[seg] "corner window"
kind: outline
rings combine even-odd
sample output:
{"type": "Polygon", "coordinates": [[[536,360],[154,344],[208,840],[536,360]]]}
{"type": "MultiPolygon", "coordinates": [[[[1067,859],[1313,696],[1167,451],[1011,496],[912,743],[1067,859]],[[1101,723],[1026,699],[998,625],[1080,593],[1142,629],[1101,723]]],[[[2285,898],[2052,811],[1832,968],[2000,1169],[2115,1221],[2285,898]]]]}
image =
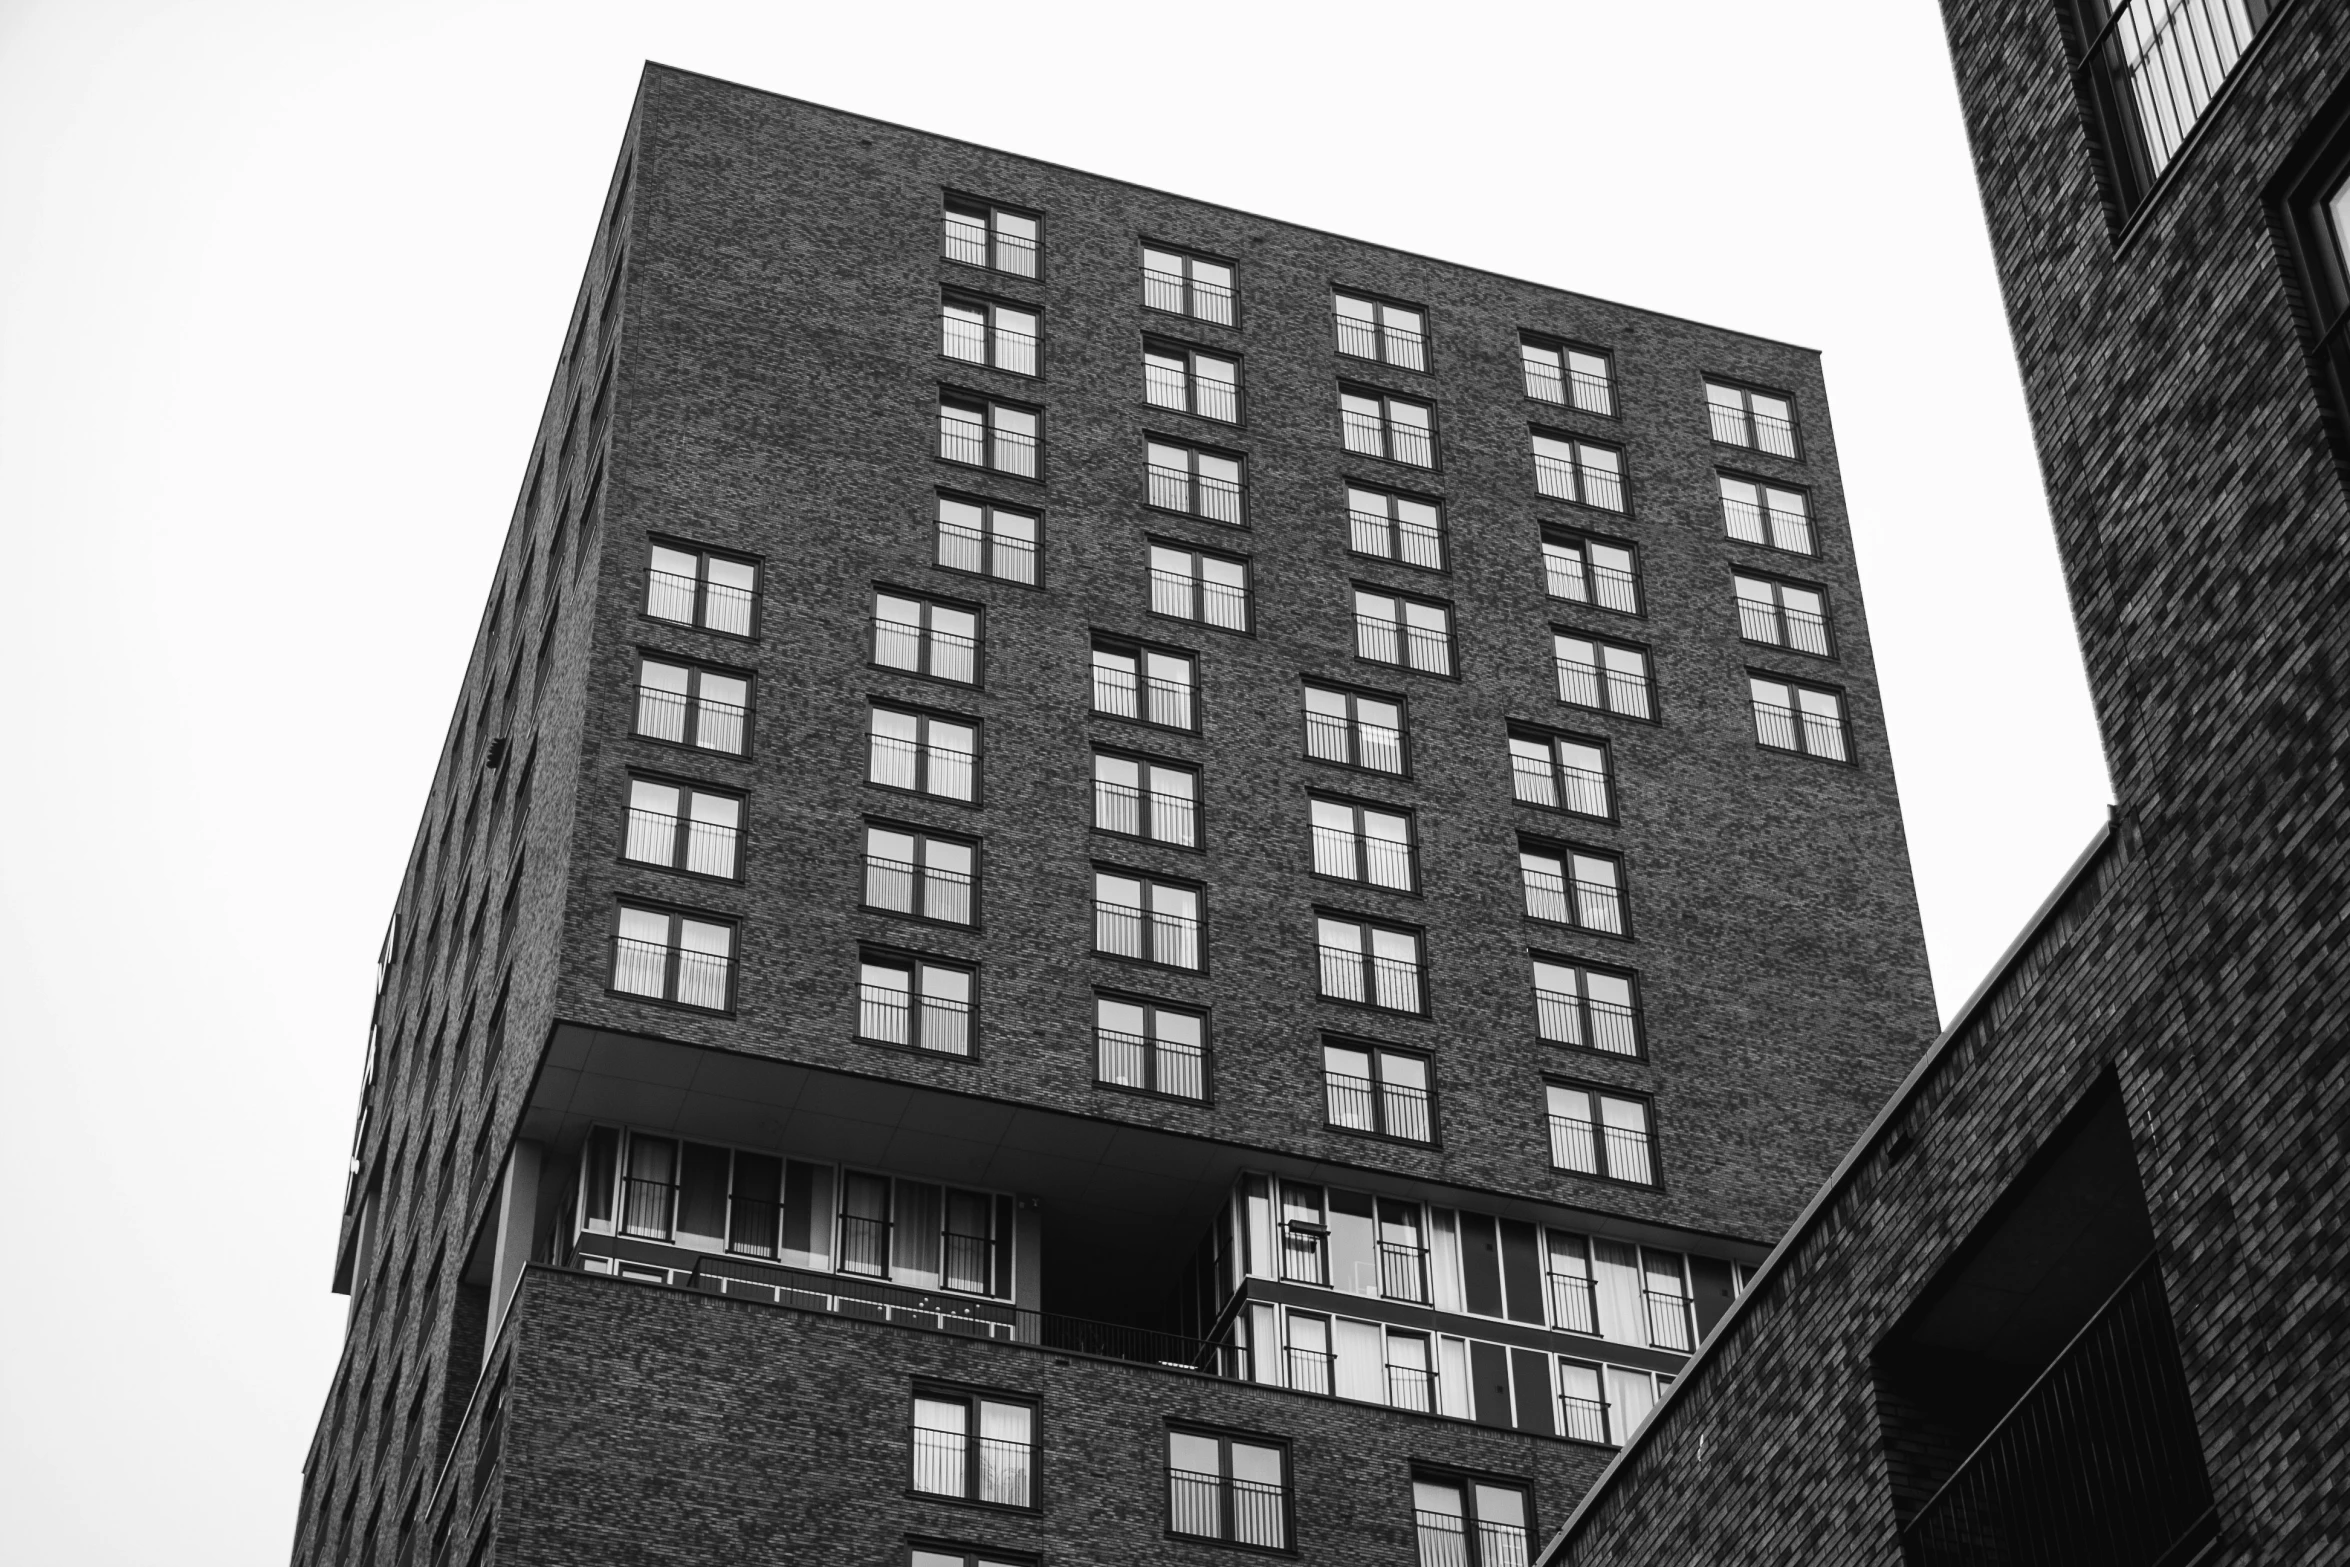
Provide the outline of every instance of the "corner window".
{"type": "Polygon", "coordinates": [[[1352,357],[1373,360],[1416,372],[1427,369],[1425,313],[1420,309],[1339,292],[1333,299],[1339,352],[1352,357]]]}
{"type": "Polygon", "coordinates": [[[1168,1476],[1170,1491],[1170,1533],[1276,1550],[1287,1549],[1290,1537],[1287,1450],[1271,1442],[1187,1430],[1170,1430],[1168,1440],[1168,1476]]]}
{"type": "Polygon", "coordinates": [[[1437,466],[1433,408],[1428,404],[1364,389],[1341,389],[1340,399],[1344,445],[1346,450],[1424,469],[1437,466]]]}
{"type": "Polygon", "coordinates": [[[1033,378],[1038,372],[1040,318],[1036,312],[971,296],[947,294],[942,301],[942,352],[946,357],[1033,378]]]}
{"type": "Polygon", "coordinates": [[[1366,661],[1399,666],[1433,674],[1453,675],[1450,608],[1437,602],[1359,588],[1354,593],[1358,656],[1366,661]]]}
{"type": "Polygon", "coordinates": [[[926,1494],[1018,1508],[1035,1506],[1035,1406],[990,1396],[924,1390],[916,1392],[913,1408],[913,1490],[926,1494]]]}
{"type": "Polygon", "coordinates": [[[1553,1083],[1546,1085],[1552,1166],[1561,1171],[1597,1176],[1639,1185],[1655,1185],[1649,1107],[1645,1100],[1579,1085],[1553,1083]]]}
{"type": "Polygon", "coordinates": [[[1569,962],[1537,957],[1532,963],[1539,1036],[1544,1042],[1637,1058],[1642,1053],[1633,978],[1629,975],[1569,962]]]}
{"type": "Polygon", "coordinates": [[[1411,813],[1325,798],[1310,799],[1314,867],[1316,875],[1407,892],[1416,890],[1414,837],[1411,813]]]}
{"type": "Polygon", "coordinates": [[[1565,632],[1554,633],[1554,656],[1560,702],[1640,719],[1653,719],[1647,654],[1638,648],[1565,632]]]}
{"type": "Polygon", "coordinates": [[[1608,750],[1603,742],[1513,727],[1508,738],[1515,799],[1524,804],[1609,820],[1614,814],[1608,750]]]}
{"type": "Polygon", "coordinates": [[[1538,491],[1545,496],[1618,513],[1626,510],[1623,456],[1617,450],[1588,441],[1536,431],[1531,437],[1538,491]]]}
{"type": "Polygon", "coordinates": [[[1144,302],[1146,308],[1229,326],[1236,322],[1234,268],[1228,263],[1213,261],[1179,251],[1145,245],[1142,251],[1144,302]]]}
{"type": "Polygon", "coordinates": [[[1199,888],[1106,870],[1095,872],[1095,951],[1106,955],[1130,958],[1157,965],[1196,971],[1204,965],[1201,932],[1201,896],[1199,888]]]}
{"type": "Polygon", "coordinates": [[[1416,931],[1346,917],[1317,916],[1317,944],[1319,964],[1319,995],[1324,999],[1367,1005],[1383,1010],[1417,1014],[1423,1011],[1421,944],[1416,931]]]}
{"type": "Polygon", "coordinates": [[[1097,997],[1097,1081],[1102,1084],[1204,1103],[1207,1096],[1206,1019],[1196,1011],[1163,1006],[1154,1002],[1103,995],[1097,997]]]}
{"type": "Polygon", "coordinates": [[[733,755],[744,754],[750,716],[750,680],[700,667],[646,657],[640,660],[634,732],[641,737],[733,755]]]}
{"type": "Polygon", "coordinates": [[[1313,758],[1367,770],[1400,775],[1405,772],[1404,708],[1400,701],[1310,684],[1303,689],[1307,754],[1313,758]]]}
{"type": "Polygon", "coordinates": [[[1742,638],[1747,641],[1826,657],[1832,656],[1824,591],[1740,572],[1734,574],[1733,581],[1742,638]]]}
{"type": "Polygon", "coordinates": [[[1033,514],[942,495],[937,500],[937,563],[943,568],[1031,586],[1038,582],[1039,521],[1033,514]]]}
{"type": "Polygon", "coordinates": [[[1546,592],[1553,599],[1634,615],[1641,613],[1636,547],[1586,536],[1546,530],[1542,546],[1546,592]]]}
{"type": "Polygon", "coordinates": [[[1705,387],[1712,437],[1718,443],[1744,447],[1788,458],[1800,457],[1791,399],[1782,394],[1767,393],[1709,380],[1705,387]]]}
{"type": "Polygon", "coordinates": [[[618,911],[611,988],[622,993],[712,1011],[725,1011],[731,1007],[735,936],[733,923],[721,919],[623,904],[618,911]]]}
{"type": "MultiPolygon", "coordinates": [[[[1429,1061],[1423,1056],[1366,1045],[1330,1042],[1323,1047],[1328,1122],[1332,1126],[1423,1144],[1434,1142],[1429,1061]]],[[[1397,1298],[1420,1299],[1424,1296],[1415,1292],[1397,1298]]]]}
{"type": "Polygon", "coordinates": [[[755,635],[758,621],[758,567],[754,562],[682,545],[655,541],[650,547],[646,612],[649,617],[746,638],[755,635]]]}
{"type": "Polygon", "coordinates": [[[1350,550],[1356,554],[1436,571],[1445,571],[1443,510],[1438,502],[1352,484],[1347,489],[1350,550]]]}
{"type": "Polygon", "coordinates": [[[635,778],[630,783],[624,858],[635,862],[731,880],[738,876],[738,852],[743,806],[741,797],[653,779],[635,778]]]}
{"type": "Polygon", "coordinates": [[[1842,704],[1837,692],[1759,676],[1750,676],[1750,692],[1758,742],[1764,746],[1840,762],[1849,760],[1842,704]]]}
{"type": "Polygon", "coordinates": [[[1149,554],[1152,613],[1229,630],[1246,632],[1250,627],[1249,567],[1246,561],[1194,549],[1152,543],[1149,554]]]}
{"type": "Polygon", "coordinates": [[[1035,215],[997,206],[990,203],[949,197],[944,209],[944,254],[946,259],[1032,279],[1039,274],[1040,224],[1035,215]]]}
{"type": "Polygon", "coordinates": [[[979,677],[980,624],[977,610],[877,589],[874,596],[872,660],[875,664],[957,684],[977,684],[979,677]]]}
{"type": "Polygon", "coordinates": [[[874,784],[969,803],[976,799],[978,732],[977,724],[877,706],[871,712],[869,739],[870,749],[868,780],[874,784]]]}
{"type": "Polygon", "coordinates": [[[1151,507],[1237,526],[1244,524],[1244,459],[1178,443],[1153,439],[1146,444],[1147,502],[1151,507]]]}
{"type": "Polygon", "coordinates": [[[1098,751],[1094,757],[1094,825],[1098,830],[1184,848],[1198,846],[1198,773],[1192,768],[1145,758],[1098,751]]]}
{"type": "Polygon", "coordinates": [[[1527,335],[1521,338],[1522,368],[1526,395],[1539,401],[1570,406],[1585,412],[1611,417],[1615,411],[1611,361],[1605,354],[1527,335]]]}
{"type": "Polygon", "coordinates": [[[1189,655],[1099,639],[1092,646],[1092,712],[1170,729],[1191,730],[1195,728],[1196,663],[1189,655]]]}
{"type": "Polygon", "coordinates": [[[873,823],[865,831],[864,906],[936,922],[967,926],[976,923],[976,847],[971,841],[873,823]]]}
{"type": "Polygon", "coordinates": [[[1816,554],[1806,495],[1802,491],[1722,474],[1718,479],[1726,532],[1732,538],[1806,556],[1816,554]]]}
{"type": "Polygon", "coordinates": [[[1521,844],[1520,860],[1527,914],[1536,919],[1596,933],[1621,936],[1626,932],[1620,863],[1612,856],[1570,848],[1549,846],[1528,840],[1521,844]]]}
{"type": "Polygon", "coordinates": [[[858,1037],[864,1041],[962,1057],[973,1054],[976,972],[969,968],[918,957],[873,953],[861,960],[858,1037]]]}
{"type": "Polygon", "coordinates": [[[1239,360],[1194,349],[1183,345],[1154,340],[1145,343],[1144,356],[1146,400],[1154,406],[1186,412],[1222,422],[1238,423],[1241,416],[1241,370],[1239,360]]]}
{"type": "Polygon", "coordinates": [[[947,461],[1031,480],[1039,476],[1040,416],[1037,410],[975,397],[945,395],[940,400],[939,456],[947,461]]]}
{"type": "Polygon", "coordinates": [[[1524,1489],[1519,1487],[1451,1477],[1415,1476],[1412,1488],[1419,1567],[1525,1567],[1530,1558],[1529,1510],[1524,1489]]]}

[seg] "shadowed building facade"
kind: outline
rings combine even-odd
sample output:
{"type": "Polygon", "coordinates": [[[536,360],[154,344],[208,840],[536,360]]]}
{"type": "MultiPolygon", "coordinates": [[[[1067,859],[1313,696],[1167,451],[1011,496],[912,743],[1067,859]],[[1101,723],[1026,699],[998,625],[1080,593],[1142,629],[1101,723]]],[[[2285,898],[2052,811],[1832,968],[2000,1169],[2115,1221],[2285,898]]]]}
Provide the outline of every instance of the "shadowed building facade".
{"type": "Polygon", "coordinates": [[[336,1284],[352,1294],[350,1333],[308,1464],[297,1562],[1182,1560],[1233,1547],[1352,1562],[1522,1564],[1645,1413],[1931,1033],[1932,1006],[1817,356],[1806,351],[1344,239],[658,67],[645,74],[384,955],[336,1284]]]}

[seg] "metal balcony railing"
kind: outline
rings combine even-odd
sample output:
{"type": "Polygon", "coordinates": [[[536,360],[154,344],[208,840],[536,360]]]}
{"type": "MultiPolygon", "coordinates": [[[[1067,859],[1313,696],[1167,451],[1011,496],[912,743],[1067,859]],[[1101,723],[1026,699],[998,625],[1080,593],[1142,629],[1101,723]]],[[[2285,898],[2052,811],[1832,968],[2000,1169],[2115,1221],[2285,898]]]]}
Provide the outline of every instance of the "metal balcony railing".
{"type": "Polygon", "coordinates": [[[702,696],[689,697],[686,692],[645,685],[638,686],[637,733],[647,737],[737,755],[743,752],[747,707],[702,696]]]}
{"type": "Polygon", "coordinates": [[[677,815],[632,807],[629,811],[625,854],[628,859],[714,876],[733,877],[739,836],[735,827],[696,819],[682,821],[677,815]],[[685,830],[681,865],[679,839],[680,826],[685,830]]]}
{"type": "Polygon", "coordinates": [[[1382,457],[1386,455],[1385,424],[1378,416],[1349,409],[1342,409],[1342,428],[1344,445],[1348,450],[1363,454],[1382,457]]]}
{"type": "Polygon", "coordinates": [[[1649,1140],[1643,1132],[1612,1126],[1602,1128],[1580,1118],[1553,1115],[1548,1117],[1553,1166],[1574,1173],[1604,1174],[1615,1179],[1638,1184],[1653,1184],[1649,1140]],[[1603,1142],[1607,1161],[1602,1171],[1599,1156],[1603,1142]]]}
{"type": "Polygon", "coordinates": [[[1604,818],[1610,814],[1606,773],[1512,753],[1514,792],[1519,802],[1604,818]]]}
{"type": "Polygon", "coordinates": [[[1639,1054],[1635,1009],[1606,1000],[1537,988],[1538,1026],[1542,1038],[1548,1042],[1592,1048],[1629,1056],[1639,1054]]]}
{"type": "Polygon", "coordinates": [[[1137,958],[1171,967],[1196,969],[1200,966],[1198,943],[1199,922],[1197,918],[1100,900],[1096,901],[1096,950],[1113,955],[1137,958]]]}
{"type": "Polygon", "coordinates": [[[1193,688],[1188,684],[1157,677],[1140,677],[1131,672],[1097,666],[1093,670],[1093,709],[1097,712],[1117,717],[1138,718],[1162,727],[1191,729],[1193,688]]]}
{"type": "Polygon", "coordinates": [[[633,938],[616,937],[612,988],[629,994],[673,1000],[688,1005],[722,1010],[726,1006],[732,961],[728,954],[702,952],[633,938]]]}
{"type": "Polygon", "coordinates": [[[1425,1252],[1417,1246],[1382,1240],[1378,1244],[1382,1294],[1384,1298],[1414,1303],[1427,1303],[1425,1252]]]}
{"type": "Polygon", "coordinates": [[[1282,1486],[1267,1483],[1219,1476],[1170,1467],[1170,1532],[1209,1539],[1228,1539],[1241,1544],[1276,1549],[1286,1547],[1286,1510],[1282,1486]]]}
{"type": "Polygon", "coordinates": [[[1334,1357],[1329,1352],[1291,1346],[1286,1349],[1287,1384],[1292,1390],[1329,1396],[1334,1391],[1334,1357]]]}
{"type": "Polygon", "coordinates": [[[1522,357],[1526,394],[1534,399],[1564,405],[1567,400],[1565,380],[1560,367],[1546,359],[1534,357],[1529,353],[1522,357]]]}
{"type": "Polygon", "coordinates": [[[873,618],[874,662],[888,667],[927,673],[940,679],[969,684],[976,681],[978,639],[877,615],[873,618]],[[924,668],[925,643],[928,655],[928,669],[924,668]]]}
{"type": "Polygon", "coordinates": [[[964,925],[972,924],[973,878],[967,873],[916,864],[870,853],[866,857],[865,901],[868,906],[964,925]]]}
{"type": "Polygon", "coordinates": [[[1613,934],[1623,933],[1622,901],[1619,890],[1611,884],[1575,877],[1571,880],[1562,873],[1522,865],[1527,913],[1535,919],[1613,934]]]}
{"type": "Polygon", "coordinates": [[[1157,568],[1151,568],[1152,612],[1228,629],[1247,630],[1248,600],[1245,588],[1157,568]]]}
{"type": "Polygon", "coordinates": [[[1550,1273],[1549,1278],[1553,1325],[1568,1331],[1596,1335],[1598,1331],[1594,1284],[1590,1278],[1571,1274],[1550,1273]]]}
{"type": "Polygon", "coordinates": [[[1744,409],[1740,406],[1708,401],[1712,438],[1718,442],[1742,446],[1751,446],[1744,409]]]}
{"type": "Polygon", "coordinates": [[[1400,890],[1411,890],[1414,880],[1411,844],[1357,833],[1341,828],[1318,825],[1311,828],[1316,872],[1320,874],[1400,890]]]}
{"type": "Polygon", "coordinates": [[[963,1432],[917,1427],[913,1433],[915,1491],[1017,1507],[1031,1506],[1033,1491],[1033,1449],[1032,1444],[982,1436],[976,1439],[963,1432]]]}
{"type": "Polygon", "coordinates": [[[1607,1430],[1607,1411],[1605,1403],[1599,1400],[1563,1394],[1559,1397],[1561,1433],[1570,1439],[1603,1445],[1611,1445],[1607,1430]]]}
{"type": "Polygon", "coordinates": [[[906,1046],[944,1054],[964,1056],[971,1054],[969,1002],[957,999],[926,996],[915,998],[908,991],[880,985],[860,984],[859,1037],[878,1042],[906,1046]]]}
{"type": "Polygon", "coordinates": [[[937,525],[939,537],[938,563],[949,568],[1031,585],[1035,582],[1035,547],[1031,542],[997,533],[992,537],[992,560],[989,533],[941,518],[937,525]]]}
{"type": "Polygon", "coordinates": [[[1188,375],[1182,367],[1167,365],[1146,359],[1146,400],[1155,406],[1189,412],[1188,375]]]}
{"type": "Polygon", "coordinates": [[[1653,1347],[1686,1352],[1694,1347],[1689,1299],[1679,1294],[1644,1288],[1648,1338],[1653,1347]]]}
{"type": "Polygon", "coordinates": [[[773,1200],[761,1199],[738,1193],[729,1195],[728,1204],[728,1248],[730,1252],[751,1257],[772,1259],[779,1255],[781,1205],[773,1200]]]}
{"type": "Polygon", "coordinates": [[[2186,1560],[2194,1542],[2214,1534],[2211,1491],[2156,1259],[2149,1254],[1908,1523],[1901,1536],[1912,1567],[2156,1567],[2186,1560]]]}
{"type": "Polygon", "coordinates": [[[1027,432],[1006,429],[998,425],[992,429],[991,466],[997,471],[1017,476],[1034,478],[1038,471],[1038,441],[1036,436],[1027,432]]]}
{"type": "Polygon", "coordinates": [[[1603,670],[1598,664],[1562,654],[1555,659],[1560,701],[1644,719],[1650,716],[1649,690],[1645,673],[1611,667],[1603,670]]]}
{"type": "Polygon", "coordinates": [[[1148,503],[1153,507],[1206,517],[1211,520],[1236,524],[1241,521],[1241,485],[1235,481],[1160,464],[1148,464],[1148,503]]]}
{"type": "Polygon", "coordinates": [[[1426,1369],[1390,1364],[1384,1368],[1388,1401],[1391,1407],[1421,1412],[1435,1412],[1436,1375],[1426,1369]]]}
{"type": "Polygon", "coordinates": [[[944,254],[948,259],[983,267],[989,266],[988,226],[985,222],[949,211],[945,216],[944,237],[944,254]]]}
{"type": "Polygon", "coordinates": [[[1197,1101],[1206,1097],[1205,1051],[1200,1046],[1186,1042],[1146,1037],[1097,1027],[1097,1081],[1115,1086],[1135,1088],[1197,1101]]]}
{"type": "Polygon", "coordinates": [[[1366,1002],[1382,1009],[1415,1013],[1421,1010],[1419,965],[1398,959],[1365,955],[1353,949],[1325,945],[1319,948],[1321,995],[1332,999],[1366,1002]]]}
{"type": "Polygon", "coordinates": [[[1419,1549],[1419,1567],[1527,1567],[1528,1532],[1522,1527],[1479,1520],[1475,1527],[1476,1554],[1472,1556],[1467,1521],[1457,1514],[1417,1510],[1415,1515],[1419,1549]]]}
{"type": "Polygon", "coordinates": [[[1790,707],[1757,699],[1753,701],[1758,740],[1764,745],[1798,751],[1839,761],[1847,759],[1843,726],[1838,716],[1805,711],[1799,714],[1790,707]]]}
{"type": "Polygon", "coordinates": [[[1095,782],[1095,825],[1103,830],[1190,848],[1196,841],[1196,806],[1192,798],[1156,791],[1144,791],[1135,786],[1097,778],[1095,782]]]}
{"type": "Polygon", "coordinates": [[[1441,630],[1399,623],[1370,614],[1356,614],[1358,654],[1367,661],[1407,666],[1428,673],[1450,674],[1452,670],[1449,636],[1441,630]]]}

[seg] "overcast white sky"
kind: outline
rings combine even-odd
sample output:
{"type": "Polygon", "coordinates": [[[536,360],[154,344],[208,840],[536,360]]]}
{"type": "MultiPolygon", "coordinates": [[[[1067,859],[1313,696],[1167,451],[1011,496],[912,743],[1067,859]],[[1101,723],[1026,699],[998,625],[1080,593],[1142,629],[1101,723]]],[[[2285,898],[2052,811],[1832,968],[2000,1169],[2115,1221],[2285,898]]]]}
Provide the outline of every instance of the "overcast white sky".
{"type": "Polygon", "coordinates": [[[1945,1013],[1962,999],[2099,822],[2108,796],[1932,0],[1167,5],[397,4],[0,0],[0,501],[14,655],[0,865],[0,1169],[9,1219],[0,1305],[0,1508],[16,1560],[92,1564],[274,1562],[288,1549],[301,1462],[341,1332],[328,1275],[374,955],[440,744],[642,62],[650,58],[1256,211],[1823,349],[1935,974],[1945,1013]]]}

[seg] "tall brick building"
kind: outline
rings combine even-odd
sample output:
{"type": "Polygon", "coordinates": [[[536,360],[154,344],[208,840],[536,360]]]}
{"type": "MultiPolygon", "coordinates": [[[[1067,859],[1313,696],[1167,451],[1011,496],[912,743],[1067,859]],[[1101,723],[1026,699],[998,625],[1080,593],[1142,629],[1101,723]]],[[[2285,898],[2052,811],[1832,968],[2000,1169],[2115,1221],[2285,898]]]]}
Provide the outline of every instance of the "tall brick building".
{"type": "Polygon", "coordinates": [[[1522,1564],[1642,1417],[1930,1035],[1932,1007],[1819,368],[1813,353],[1267,220],[657,67],[646,72],[384,954],[335,1287],[351,1294],[350,1334],[308,1459],[297,1562],[1186,1560],[1219,1545],[1442,1567],[1522,1564]]]}
{"type": "Polygon", "coordinates": [[[2350,1537],[2350,1410],[2341,1395],[2350,1350],[2345,935],[2350,642],[2344,320],[2350,301],[2350,15],[2339,5],[2228,0],[1944,0],[1954,61],[2118,802],[2113,821],[1836,1172],[1684,1377],[1551,1545],[1546,1564],[2113,1564],[2338,1562],[2350,1537]]]}

